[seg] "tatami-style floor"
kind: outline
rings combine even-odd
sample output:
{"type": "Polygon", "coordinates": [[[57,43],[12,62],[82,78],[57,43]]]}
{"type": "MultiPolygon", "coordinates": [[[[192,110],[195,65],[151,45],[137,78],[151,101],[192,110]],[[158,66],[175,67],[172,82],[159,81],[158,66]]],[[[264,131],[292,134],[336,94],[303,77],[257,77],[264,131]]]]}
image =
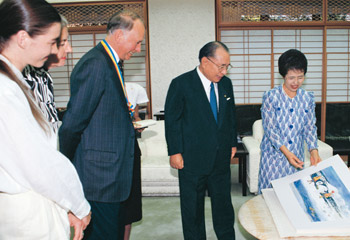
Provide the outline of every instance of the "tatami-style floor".
{"type": "MultiPolygon", "coordinates": [[[[183,239],[182,230],[180,208],[180,202],[179,197],[143,197],[143,219],[139,222],[133,224],[131,234],[131,240],[179,240],[183,239]]],[[[237,216],[240,206],[254,196],[253,194],[243,197],[242,195],[241,186],[238,182],[238,165],[233,165],[232,169],[232,186],[231,190],[232,198],[232,202],[235,210],[236,218],[235,222],[236,240],[252,240],[256,239],[244,230],[244,229],[240,224],[237,216]]],[[[208,240],[213,240],[217,239],[212,225],[211,214],[210,198],[206,196],[205,203],[206,229],[208,240]]]]}

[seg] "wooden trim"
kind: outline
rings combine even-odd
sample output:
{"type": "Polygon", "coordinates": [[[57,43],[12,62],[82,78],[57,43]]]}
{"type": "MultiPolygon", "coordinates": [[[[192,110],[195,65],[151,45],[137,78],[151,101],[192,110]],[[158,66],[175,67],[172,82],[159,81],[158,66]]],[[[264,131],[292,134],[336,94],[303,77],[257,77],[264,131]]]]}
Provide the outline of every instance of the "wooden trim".
{"type": "MultiPolygon", "coordinates": [[[[288,27],[284,26],[274,27],[269,26],[261,27],[256,26],[244,27],[245,28],[234,26],[227,26],[223,28],[218,28],[221,30],[284,30],[299,29],[301,30],[310,29],[310,27],[302,26],[298,26],[288,27]]],[[[312,27],[312,29],[317,29],[321,30],[325,28],[322,26],[318,26],[316,27],[312,27]]],[[[343,28],[341,27],[336,27],[339,28],[343,28]]],[[[350,26],[349,27],[350,29],[350,26]]]]}
{"type": "Polygon", "coordinates": [[[105,25],[101,26],[92,26],[74,27],[68,27],[69,32],[73,32],[78,34],[87,33],[92,33],[90,32],[98,33],[106,33],[107,26],[105,25]]]}
{"type": "Polygon", "coordinates": [[[221,18],[221,8],[217,6],[220,6],[221,0],[215,0],[215,7],[214,5],[215,9],[215,33],[216,39],[217,41],[221,41],[221,37],[219,29],[219,22],[221,18]]]}
{"type": "Polygon", "coordinates": [[[146,24],[146,34],[145,38],[146,54],[146,85],[147,93],[149,100],[149,101],[147,104],[147,108],[148,118],[152,119],[153,114],[152,107],[152,94],[151,79],[150,68],[151,70],[150,57],[150,48],[149,33],[147,30],[148,29],[149,29],[148,7],[148,1],[145,1],[143,5],[144,13],[146,24]]]}
{"type": "Polygon", "coordinates": [[[327,93],[327,50],[326,52],[327,46],[327,27],[324,27],[323,34],[323,44],[322,63],[322,87],[321,106],[321,140],[325,142],[326,122],[326,113],[327,93]]]}
{"type": "MultiPolygon", "coordinates": [[[[297,27],[301,26],[305,27],[324,26],[325,24],[321,22],[308,22],[304,21],[306,22],[240,22],[236,23],[222,22],[219,24],[220,29],[222,27],[233,27],[231,26],[240,27],[249,27],[253,26],[260,27],[281,27],[279,26],[288,27],[297,27]]],[[[350,24],[350,23],[348,24],[349,26],[350,24]]]]}
{"type": "Polygon", "coordinates": [[[340,22],[342,21],[327,21],[326,23],[320,22],[310,22],[312,21],[306,22],[308,21],[302,22],[294,22],[290,21],[292,22],[242,22],[236,23],[222,22],[218,24],[219,28],[232,27],[253,27],[251,26],[258,27],[309,27],[322,26],[320,27],[327,26],[339,26],[343,27],[346,26],[350,26],[350,21],[340,22]]]}
{"type": "MultiPolygon", "coordinates": [[[[56,7],[60,7],[75,6],[81,6],[98,5],[124,4],[129,4],[131,3],[130,1],[120,0],[107,0],[105,1],[87,2],[77,2],[59,3],[53,3],[52,5],[56,7]]],[[[132,3],[145,3],[145,0],[132,0],[132,3]]]]}

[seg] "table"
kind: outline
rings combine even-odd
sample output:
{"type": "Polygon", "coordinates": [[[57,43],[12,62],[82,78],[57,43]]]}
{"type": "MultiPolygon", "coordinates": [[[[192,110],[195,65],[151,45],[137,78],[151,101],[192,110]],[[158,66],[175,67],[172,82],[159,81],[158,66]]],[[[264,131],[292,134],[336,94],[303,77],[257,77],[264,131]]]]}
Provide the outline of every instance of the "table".
{"type": "Polygon", "coordinates": [[[239,221],[243,227],[249,233],[255,237],[262,240],[277,240],[281,239],[296,240],[327,240],[331,239],[340,240],[349,240],[349,237],[300,237],[280,238],[268,208],[262,196],[263,195],[259,195],[254,197],[243,204],[239,210],[238,215],[239,221]]]}
{"type": "Polygon", "coordinates": [[[247,180],[246,182],[247,174],[247,158],[248,152],[245,146],[241,141],[237,146],[237,151],[235,155],[235,157],[237,157],[239,161],[239,182],[242,183],[242,195],[245,196],[247,195],[246,190],[247,192],[247,180]]]}
{"type": "Polygon", "coordinates": [[[325,142],[333,148],[333,155],[339,154],[341,157],[341,155],[345,155],[348,157],[347,162],[347,166],[350,167],[350,141],[341,141],[326,139],[326,141],[325,142]]]}
{"type": "Polygon", "coordinates": [[[154,114],[153,114],[157,121],[162,120],[164,120],[165,116],[165,114],[163,110],[162,110],[158,112],[154,114]]]}

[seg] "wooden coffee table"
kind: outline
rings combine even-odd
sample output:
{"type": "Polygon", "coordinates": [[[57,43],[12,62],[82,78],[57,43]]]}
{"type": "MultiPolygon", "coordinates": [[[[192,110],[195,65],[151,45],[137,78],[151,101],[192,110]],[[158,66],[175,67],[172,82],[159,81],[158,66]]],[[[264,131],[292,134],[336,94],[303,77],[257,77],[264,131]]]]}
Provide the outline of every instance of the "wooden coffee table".
{"type": "Polygon", "coordinates": [[[268,208],[262,195],[257,195],[259,196],[254,197],[243,204],[239,210],[238,214],[238,218],[241,224],[246,231],[255,237],[262,240],[274,240],[285,239],[292,240],[290,239],[301,240],[327,240],[331,239],[342,240],[349,240],[349,237],[300,237],[280,238],[268,208]]]}

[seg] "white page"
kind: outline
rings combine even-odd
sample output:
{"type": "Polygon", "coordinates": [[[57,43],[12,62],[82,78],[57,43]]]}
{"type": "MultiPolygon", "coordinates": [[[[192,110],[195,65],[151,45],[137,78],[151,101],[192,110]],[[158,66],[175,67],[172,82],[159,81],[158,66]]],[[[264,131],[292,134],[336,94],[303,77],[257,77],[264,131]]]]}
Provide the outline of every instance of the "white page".
{"type": "Polygon", "coordinates": [[[288,218],[296,230],[298,235],[309,236],[350,236],[350,172],[341,158],[337,155],[321,162],[316,166],[312,166],[286,177],[272,181],[273,188],[288,218]]]}

